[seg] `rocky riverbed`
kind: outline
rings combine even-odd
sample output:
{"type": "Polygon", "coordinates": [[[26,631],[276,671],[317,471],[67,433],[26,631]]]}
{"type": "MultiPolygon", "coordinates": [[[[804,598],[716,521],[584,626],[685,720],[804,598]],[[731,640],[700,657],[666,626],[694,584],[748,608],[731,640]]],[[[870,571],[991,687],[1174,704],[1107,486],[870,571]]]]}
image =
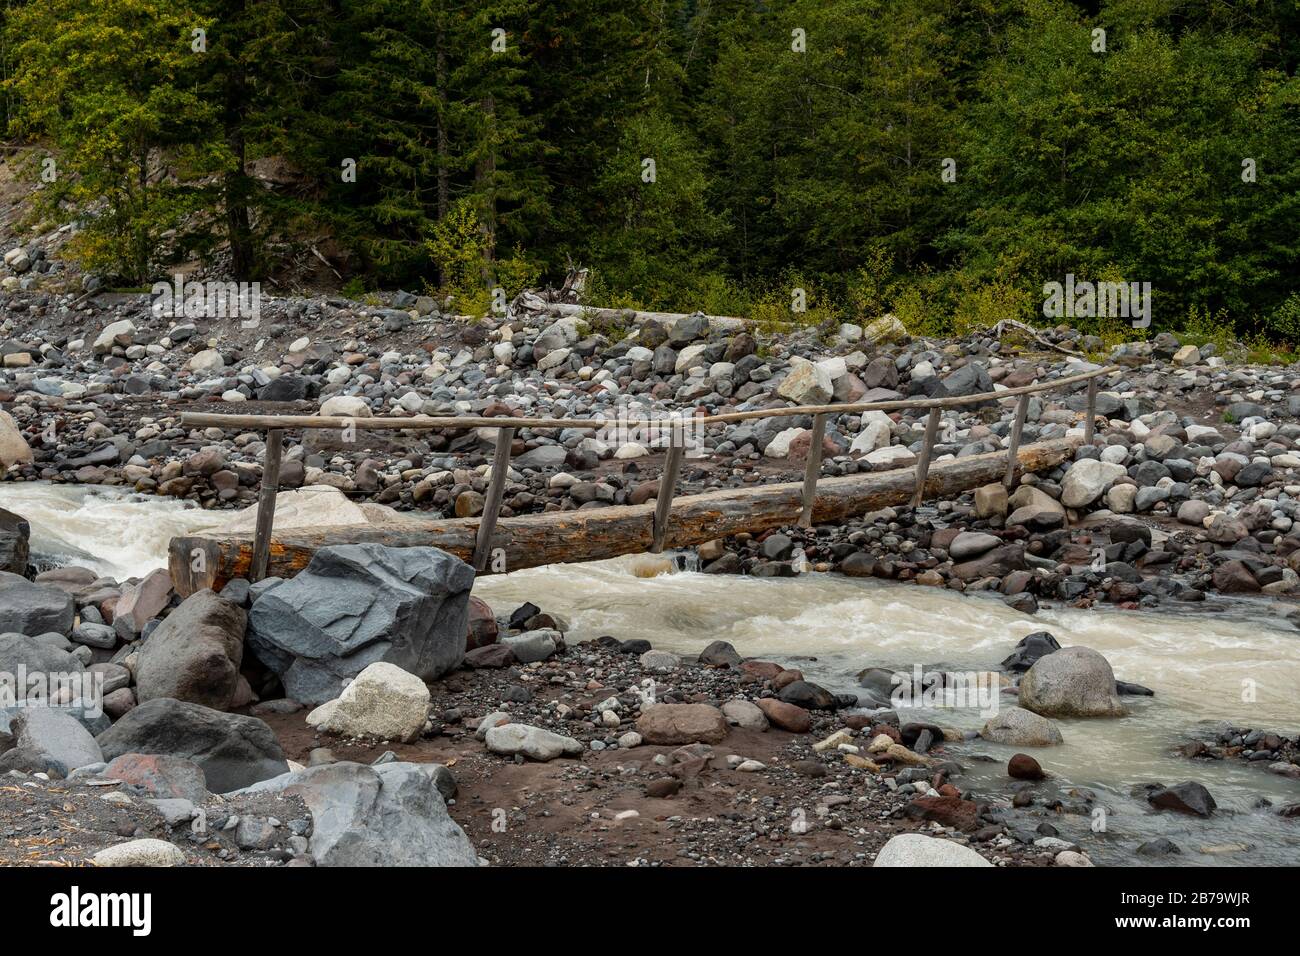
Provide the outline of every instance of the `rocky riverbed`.
{"type": "MultiPolygon", "coordinates": [[[[106,485],[194,501],[206,508],[248,506],[255,501],[265,447],[260,433],[180,428],[181,411],[324,413],[349,417],[439,415],[647,418],[690,407],[714,413],[816,403],[968,395],[1058,378],[1097,366],[1089,360],[1041,350],[1031,354],[986,336],[953,343],[909,339],[895,320],[767,337],[698,316],[628,328],[532,312],[474,321],[438,314],[433,300],[400,294],[382,308],[331,298],[270,300],[256,329],[230,319],[183,323],[153,315],[146,295],[83,298],[16,292],[0,297],[4,381],[0,385],[0,459],[10,479],[106,485]]],[[[1258,594],[1276,601],[1279,617],[1294,613],[1300,586],[1300,379],[1295,368],[1243,366],[1164,334],[1093,356],[1126,367],[1100,387],[1097,440],[1053,472],[1027,476],[1006,495],[995,485],[917,509],[886,509],[845,527],[712,543],[701,552],[709,571],[786,575],[791,556],[820,567],[953,588],[994,588],[1028,611],[1041,599],[1151,606],[1163,601],[1201,601],[1207,593],[1258,594]]],[[[352,498],[415,511],[474,517],[483,509],[493,432],[483,431],[290,435],[280,487],[334,486],[352,498]]],[[[522,429],[516,439],[502,515],[596,508],[654,499],[663,456],[653,442],[628,432],[522,429]]],[[[682,473],[681,493],[801,478],[812,420],[795,416],[715,425],[703,431],[682,473]]],[[[823,475],[911,466],[921,443],[924,413],[831,415],[825,440],[823,475]]],[[[1014,401],[945,412],[936,458],[998,451],[1008,443],[1014,401]]],[[[1081,386],[1030,398],[1024,442],[1079,434],[1086,400],[1081,386]]],[[[1100,343],[1065,328],[1047,336],[1064,349],[1100,349],[1100,343]]]]}
{"type": "MultiPolygon", "coordinates": [[[[1062,739],[1057,720],[1124,720],[1148,675],[1114,673],[1104,655],[1042,636],[1008,644],[992,690],[998,707],[978,732],[907,718],[891,669],[866,667],[853,693],[819,686],[792,659],[749,659],[706,633],[691,654],[659,650],[635,634],[576,634],[540,593],[535,605],[487,607],[465,563],[431,548],[327,547],[298,578],[231,584],[181,600],[165,571],[114,578],[83,567],[35,567],[24,518],[0,514],[0,672],[80,675],[89,681],[51,695],[58,707],[5,710],[0,765],[19,799],[0,801],[0,854],[84,860],[124,840],[163,839],[129,851],[166,863],[687,863],[888,865],[904,862],[1087,865],[1108,838],[1106,795],[1057,782],[1044,757],[1062,739]],[[973,774],[981,741],[1023,750],[993,760],[1001,772],[973,774]],[[43,812],[63,800],[75,827],[43,812]]],[[[1243,599],[1281,628],[1300,625],[1300,384],[1296,367],[1244,366],[1166,335],[1111,351],[1067,328],[1047,333],[1052,344],[1090,357],[1024,349],[984,336],[953,343],[910,339],[895,320],[767,337],[700,317],[628,327],[520,311],[475,322],[439,314],[435,301],[400,294],[381,307],[328,297],[268,301],[259,326],[155,317],[145,296],[64,296],[17,290],[1,296],[0,460],[8,481],[97,486],[191,502],[212,512],[253,504],[266,450],[261,435],[181,428],[184,410],[342,415],[642,416],[693,407],[712,412],[979,393],[1054,379],[1115,362],[1099,393],[1096,439],[1059,468],[921,506],[885,509],[849,523],[709,541],[690,556],[645,559],[641,573],[658,574],[687,559],[707,573],[778,579],[819,571],[993,595],[1024,616],[1052,607],[1219,611],[1243,599]]],[[[307,524],[346,506],[377,522],[415,511],[470,517],[481,512],[494,430],[289,436],[282,488],[316,488],[298,518],[307,524]]],[[[503,515],[596,508],[654,498],[663,456],[636,435],[523,428],[516,438],[503,515]]],[[[801,477],[812,420],[787,417],[709,427],[681,475],[684,492],[801,477]]],[[[1209,736],[1189,726],[1184,780],[1149,781],[1139,795],[1153,812],[1208,819],[1223,811],[1196,777],[1197,759],[1241,760],[1282,781],[1300,775],[1292,728],[1231,726],[1209,736]]],[[[920,447],[924,416],[874,412],[829,416],[823,475],[911,466],[920,447]]],[[[1006,447],[1013,401],[946,413],[936,455],[961,457],[1006,447]]],[[[1031,398],[1024,442],[1081,434],[1086,398],[1081,387],[1031,398]]],[[[1175,853],[1159,839],[1128,842],[1141,855],[1175,853]]],[[[1258,809],[1289,820],[1295,800],[1258,809]]]]}

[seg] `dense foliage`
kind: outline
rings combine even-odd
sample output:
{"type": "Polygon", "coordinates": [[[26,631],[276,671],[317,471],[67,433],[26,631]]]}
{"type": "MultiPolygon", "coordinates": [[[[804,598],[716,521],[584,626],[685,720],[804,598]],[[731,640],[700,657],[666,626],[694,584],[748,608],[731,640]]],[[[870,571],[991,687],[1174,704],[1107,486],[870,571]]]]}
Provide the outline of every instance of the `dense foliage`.
{"type": "Polygon", "coordinates": [[[340,269],[370,285],[425,284],[485,305],[488,289],[562,276],[569,263],[589,265],[603,303],[788,316],[795,287],[805,290],[812,314],[868,318],[890,309],[911,324],[937,330],[1040,316],[1044,282],[1082,279],[1152,283],[1156,327],[1220,322],[1285,338],[1300,331],[1300,4],[1285,0],[615,0],[14,0],[4,8],[4,104],[12,136],[57,155],[59,175],[44,192],[46,213],[84,224],[78,251],[90,266],[139,282],[165,269],[168,260],[227,251],[232,271],[251,278],[275,266],[268,244],[307,240],[327,246],[340,269]]]}

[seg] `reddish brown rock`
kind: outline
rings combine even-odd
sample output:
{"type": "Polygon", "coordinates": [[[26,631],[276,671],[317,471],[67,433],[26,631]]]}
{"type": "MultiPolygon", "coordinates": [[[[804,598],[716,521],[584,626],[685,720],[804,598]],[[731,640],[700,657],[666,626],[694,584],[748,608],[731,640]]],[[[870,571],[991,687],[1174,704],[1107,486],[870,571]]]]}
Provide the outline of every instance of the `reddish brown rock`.
{"type": "Polygon", "coordinates": [[[682,780],[669,777],[650,781],[646,786],[646,796],[654,798],[666,798],[675,795],[682,788],[682,780]]]}
{"type": "Polygon", "coordinates": [[[808,733],[811,729],[811,716],[808,711],[801,707],[773,698],[761,698],[754,702],[764,713],[771,724],[781,729],[796,733],[808,733]]]}
{"type": "Polygon", "coordinates": [[[479,598],[470,595],[466,651],[495,644],[498,638],[498,625],[490,606],[479,598]]]}
{"type": "Polygon", "coordinates": [[[502,668],[510,666],[517,660],[510,646],[499,644],[490,644],[485,646],[475,648],[467,652],[464,659],[464,665],[473,668],[502,668]]]}
{"type": "Polygon", "coordinates": [[[1013,778],[1025,780],[1042,780],[1045,775],[1040,765],[1035,758],[1023,753],[1017,753],[1010,758],[1007,769],[1008,774],[1013,778]]]}
{"type": "Polygon", "coordinates": [[[979,828],[978,813],[979,809],[976,803],[953,796],[942,796],[934,797],[922,796],[912,801],[905,811],[908,817],[929,822],[934,822],[966,832],[972,831],[979,828]]]}
{"type": "Polygon", "coordinates": [[[801,671],[793,669],[785,669],[774,675],[771,679],[773,689],[779,691],[790,684],[804,679],[801,671]]]}
{"type": "Polygon", "coordinates": [[[128,753],[120,756],[111,761],[100,776],[117,780],[141,790],[151,798],[182,798],[198,803],[208,799],[205,772],[195,763],[186,759],[169,755],[128,753]]]}
{"type": "Polygon", "coordinates": [[[698,742],[716,743],[725,738],[729,730],[726,718],[718,708],[705,704],[655,704],[646,708],[636,722],[636,729],[646,743],[659,745],[682,744],[698,742]]]}
{"type": "Polygon", "coordinates": [[[742,662],[740,669],[743,673],[750,674],[764,680],[771,680],[785,670],[781,665],[771,662],[755,660],[742,662]]]}

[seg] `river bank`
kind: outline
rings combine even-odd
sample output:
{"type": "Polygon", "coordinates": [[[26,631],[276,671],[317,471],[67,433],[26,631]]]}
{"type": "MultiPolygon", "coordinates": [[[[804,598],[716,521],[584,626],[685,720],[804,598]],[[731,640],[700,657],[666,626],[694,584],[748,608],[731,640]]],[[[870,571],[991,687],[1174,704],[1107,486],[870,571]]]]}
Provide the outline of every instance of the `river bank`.
{"type": "MultiPolygon", "coordinates": [[[[981,816],[938,816],[949,828],[933,833],[961,841],[1002,863],[1050,864],[1071,845],[1099,865],[1288,863],[1300,852],[1292,821],[1278,812],[1296,802],[1297,782],[1241,757],[1209,760],[1182,755],[1195,742],[1214,747],[1227,724],[1287,733],[1300,680],[1300,646],[1257,599],[1238,599],[1214,615],[1202,603],[1153,612],[1047,607],[1028,617],[989,593],[966,593],[809,571],[788,579],[665,571],[660,557],[642,556],[591,565],[549,567],[479,580],[473,593],[492,608],[494,647],[522,626],[563,628],[564,640],[543,662],[523,664],[507,655],[430,682],[430,726],[413,742],[355,739],[317,731],[306,722],[310,706],[283,713],[275,697],[234,708],[267,723],[287,759],[305,766],[331,759],[368,764],[391,751],[401,760],[449,765],[461,791],[449,811],[485,858],[497,863],[784,864],[867,865],[889,837],[916,827],[915,789],[890,789],[883,779],[912,779],[914,768],[896,767],[885,776],[849,765],[839,745],[818,753],[812,746],[847,728],[859,750],[871,745],[872,724],[854,729],[874,708],[810,709],[806,732],[736,726],[704,755],[691,753],[690,787],[671,795],[658,792],[691,745],[619,747],[618,739],[638,726],[635,708],[608,727],[591,711],[597,697],[621,696],[637,709],[647,680],[664,700],[720,707],[730,700],[782,696],[770,680],[692,662],[709,640],[727,641],[765,675],[795,668],[812,685],[865,702],[870,692],[857,677],[867,667],[897,673],[1002,674],[999,664],[1025,635],[1046,629],[1063,644],[1100,649],[1120,679],[1148,686],[1155,697],[1123,697],[1129,716],[1119,719],[1055,718],[1065,742],[1053,747],[1016,747],[973,738],[988,719],[978,706],[891,707],[899,729],[925,723],[939,737],[923,756],[946,770],[942,782],[969,799],[953,811],[981,816]],[[495,713],[580,742],[582,759],[501,761],[474,732],[485,715],[495,713]],[[1204,784],[1219,807],[1206,819],[1152,810],[1144,787],[1185,780],[1204,784]],[[1050,777],[1032,785],[1007,776],[1008,760],[1029,753],[1050,777]],[[508,629],[514,610],[533,599],[550,613],[508,629]],[[788,829],[796,810],[814,823],[803,835],[788,829]],[[732,756],[758,762],[763,769],[738,770],[732,756]],[[641,654],[664,651],[667,670],[641,654]]],[[[162,522],[212,515],[121,495],[123,511],[113,514],[103,500],[94,506],[104,529],[91,545],[105,555],[129,522],[148,525],[148,506],[160,509],[162,522]]],[[[230,862],[275,861],[276,853],[246,854],[228,840],[222,846],[230,862]]],[[[114,655],[125,664],[135,648],[128,642],[114,655]]]]}
{"type": "MultiPolygon", "coordinates": [[[[689,553],[481,577],[433,549],[323,548],[303,574],[179,598],[162,564],[173,535],[250,526],[265,446],[260,435],[180,428],[183,410],[277,411],[304,414],[614,417],[627,398],[645,415],[691,406],[714,412],[987,392],[1095,368],[1088,359],[1024,350],[984,335],[953,343],[909,339],[894,320],[764,338],[695,317],[628,330],[528,312],[474,323],[411,309],[326,299],[272,302],[264,327],[197,329],[153,317],[140,296],[67,303],[15,294],[6,299],[2,507],[28,520],[33,564],[7,576],[1,665],[102,675],[104,713],[67,715],[56,729],[13,723],[0,764],[37,788],[79,775],[134,800],[160,799],[155,782],[117,782],[112,761],[133,753],[161,754],[207,774],[207,786],[174,811],[173,840],[213,806],[287,788],[308,804],[308,828],[256,827],[257,860],[328,865],[344,860],[635,863],[870,864],[893,836],[918,829],[944,838],[938,850],[1004,865],[1277,864],[1297,859],[1294,694],[1300,686],[1296,605],[1300,574],[1300,385],[1293,369],[1242,366],[1167,337],[1119,347],[1098,399],[1097,438],[1060,467],[912,508],[883,509],[840,525],[716,539],[689,553]],[[320,828],[342,819],[364,821],[364,846],[343,845],[320,828]],[[924,696],[935,685],[983,692],[974,703],[924,696]],[[239,757],[204,767],[214,742],[239,757]]],[[[289,436],[277,528],[397,521],[412,511],[471,517],[482,511],[492,434],[453,432],[289,436]]],[[[654,498],[663,455],[631,434],[522,429],[515,441],[503,515],[593,509],[654,498]]],[[[682,473],[682,493],[800,477],[812,421],[770,419],[709,427],[682,473]]],[[[921,446],[923,419],[906,412],[829,415],[823,475],[908,467],[921,446]]],[[[936,452],[942,459],[998,451],[1010,440],[1011,401],[948,414],[936,452]]],[[[1085,394],[1069,389],[1029,401],[1025,442],[1081,435],[1085,394]]],[[[1050,344],[1094,353],[1101,343],[1059,328],[1050,344]]],[[[213,860],[243,860],[238,842],[215,840],[213,860]]]]}

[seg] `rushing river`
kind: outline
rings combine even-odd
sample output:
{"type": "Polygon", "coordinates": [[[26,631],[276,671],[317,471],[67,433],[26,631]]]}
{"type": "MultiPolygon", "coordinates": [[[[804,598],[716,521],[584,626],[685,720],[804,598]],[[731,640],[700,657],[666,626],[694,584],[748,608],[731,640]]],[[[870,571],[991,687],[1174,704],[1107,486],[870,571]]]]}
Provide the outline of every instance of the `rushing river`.
{"type": "MultiPolygon", "coordinates": [[[[1119,678],[1152,687],[1154,698],[1125,697],[1131,715],[1121,719],[1059,720],[1065,744],[1032,751],[1061,787],[1091,788],[1108,809],[1105,834],[1089,834],[1090,817],[1065,815],[1052,819],[1064,837],[1077,839],[1099,863],[1210,865],[1300,864],[1300,821],[1279,818],[1276,806],[1300,801],[1300,783],[1239,762],[1194,761],[1170,755],[1170,748],[1221,721],[1294,735],[1300,728],[1300,631],[1242,601],[1227,614],[1177,610],[1145,613],[1110,610],[1045,609],[1032,618],[1013,611],[997,600],[938,589],[811,573],[783,580],[683,573],[648,578],[637,575],[639,558],[589,564],[554,566],[483,579],[475,591],[502,614],[529,600],[568,619],[574,637],[646,638],[656,647],[691,655],[716,638],[729,641],[743,654],[788,662],[836,693],[856,690],[855,673],[868,665],[896,668],[941,664],[945,670],[992,671],[1023,635],[1049,629],[1064,646],[1084,644],[1105,654],[1119,678]],[[1191,779],[1207,786],[1220,809],[1209,821],[1150,811],[1135,789],[1152,781],[1171,784],[1191,779]],[[1138,843],[1165,836],[1182,847],[1182,855],[1149,860],[1131,853],[1138,843]]],[[[34,484],[0,484],[0,506],[24,515],[33,525],[33,553],[44,562],[82,564],[121,578],[163,566],[169,537],[224,525],[231,518],[162,498],[34,484]]],[[[990,793],[1005,793],[1003,767],[1014,749],[976,741],[947,747],[970,770],[960,784],[990,793]]],[[[985,721],[975,709],[918,710],[903,715],[969,731],[985,721]]]]}

